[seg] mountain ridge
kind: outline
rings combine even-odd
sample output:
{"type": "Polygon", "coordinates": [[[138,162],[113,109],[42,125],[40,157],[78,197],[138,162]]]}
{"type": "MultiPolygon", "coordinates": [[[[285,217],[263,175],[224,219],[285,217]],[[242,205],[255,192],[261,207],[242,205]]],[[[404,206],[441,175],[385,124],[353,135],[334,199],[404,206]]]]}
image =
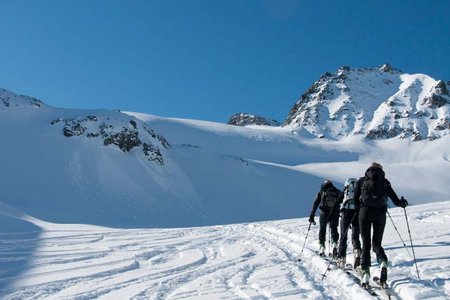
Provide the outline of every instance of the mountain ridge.
{"type": "MultiPolygon", "coordinates": [[[[405,195],[411,203],[447,200],[450,196],[447,185],[450,180],[449,143],[448,138],[424,139],[413,142],[408,138],[371,139],[359,134],[333,136],[325,132],[322,140],[309,132],[310,128],[294,126],[235,126],[214,122],[160,117],[143,114],[110,110],[68,109],[52,107],[37,99],[0,89],[0,133],[6,143],[0,149],[0,163],[4,175],[0,183],[2,192],[0,202],[40,219],[62,223],[80,223],[116,227],[179,227],[224,224],[292,218],[307,215],[318,188],[325,178],[331,179],[340,187],[347,177],[361,177],[372,160],[383,164],[392,183],[399,195],[405,195]]],[[[418,106],[437,110],[447,119],[447,86],[424,75],[406,75],[408,82],[401,78],[397,70],[385,67],[393,82],[384,82],[385,76],[376,79],[394,92],[400,83],[428,82],[437,96],[421,95],[422,88],[408,90],[425,102],[418,106]]],[[[332,103],[328,98],[325,113],[333,112],[337,120],[354,105],[344,97],[332,103]],[[347,105],[347,111],[343,110],[341,104],[347,105]]],[[[396,113],[402,114],[407,106],[400,96],[389,99],[402,105],[396,104],[396,113]]],[[[370,102],[372,110],[375,116],[378,104],[370,102]]],[[[441,132],[447,133],[447,124],[443,123],[441,132]]],[[[320,129],[327,129],[328,116],[320,129]]],[[[440,118],[430,119],[425,113],[424,118],[438,122],[440,118]]],[[[325,75],[323,82],[336,75],[325,75]]],[[[316,84],[317,90],[321,92],[321,84],[316,84]]],[[[350,69],[340,70],[345,75],[350,69]]],[[[378,99],[384,99],[386,94],[381,94],[378,99]]],[[[385,121],[382,113],[380,120],[385,121]]]]}
{"type": "Polygon", "coordinates": [[[424,74],[406,74],[387,63],[378,68],[359,68],[341,67],[333,74],[326,72],[301,97],[292,107],[283,125],[296,130],[304,129],[316,136],[337,139],[345,136],[361,134],[370,139],[383,139],[396,137],[407,138],[416,141],[427,139],[431,140],[445,136],[450,133],[450,97],[448,85],[443,80],[436,80],[424,74]]]}

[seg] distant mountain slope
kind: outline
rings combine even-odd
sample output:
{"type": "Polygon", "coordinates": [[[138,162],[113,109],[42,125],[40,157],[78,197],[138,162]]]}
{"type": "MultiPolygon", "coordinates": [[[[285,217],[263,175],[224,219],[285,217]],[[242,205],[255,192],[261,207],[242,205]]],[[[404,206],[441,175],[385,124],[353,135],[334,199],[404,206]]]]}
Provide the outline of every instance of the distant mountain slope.
{"type": "MultiPolygon", "coordinates": [[[[5,90],[0,90],[0,135],[3,141],[0,150],[0,202],[37,218],[57,223],[82,223],[118,227],[173,227],[223,224],[299,217],[307,215],[319,187],[325,178],[332,179],[340,188],[347,177],[361,177],[370,162],[375,160],[383,164],[389,178],[398,194],[406,196],[412,204],[450,199],[450,163],[450,141],[445,123],[449,118],[446,86],[424,75],[405,75],[387,66],[383,69],[370,71],[343,69],[346,78],[344,82],[354,94],[364,95],[364,88],[368,88],[367,95],[377,95],[376,83],[385,82],[386,87],[379,92],[377,103],[367,98],[317,98],[315,93],[308,94],[298,105],[298,114],[293,112],[291,122],[283,126],[234,126],[212,122],[159,117],[140,113],[122,112],[114,110],[87,110],[54,108],[32,97],[20,96],[5,90]],[[378,121],[388,124],[413,124],[414,131],[403,131],[397,136],[409,138],[371,139],[379,137],[369,134],[378,121]],[[391,108],[403,115],[411,100],[418,99],[409,114],[417,117],[399,117],[383,109],[384,98],[397,104],[391,108]],[[413,89],[406,79],[425,83],[433,90],[432,94],[413,89]],[[401,98],[395,89],[411,93],[414,97],[401,98]],[[415,129],[422,136],[427,129],[427,139],[415,138],[415,129]],[[333,122],[327,118],[331,110],[336,118],[333,122]],[[371,78],[374,83],[372,88],[365,80],[371,78]],[[444,120],[442,127],[436,125],[439,120],[444,120]],[[399,89],[403,84],[411,88],[399,89]],[[423,111],[421,117],[414,111],[423,111]]],[[[333,87],[339,75],[327,75],[317,87],[318,93],[326,86],[333,87]]]]}
{"type": "Polygon", "coordinates": [[[2,167],[1,184],[1,201],[36,217],[59,222],[75,222],[117,226],[161,226],[169,224],[184,225],[190,224],[190,211],[201,211],[187,180],[169,156],[170,146],[167,140],[141,121],[135,118],[117,111],[62,109],[50,107],[33,98],[20,96],[2,89],[0,93],[0,130],[2,138],[6,142],[0,150],[0,163],[2,167]]]}
{"type": "Polygon", "coordinates": [[[84,223],[118,227],[135,227],[139,226],[170,227],[206,225],[295,217],[308,209],[310,202],[299,195],[299,182],[305,190],[312,186],[318,186],[322,179],[312,175],[255,163],[244,157],[273,160],[284,152],[283,161],[327,161],[325,151],[309,154],[309,146],[292,143],[294,137],[286,135],[287,130],[277,133],[208,122],[189,121],[193,126],[200,126],[200,130],[191,131],[189,122],[175,129],[169,120],[160,128],[154,124],[117,111],[64,109],[51,107],[36,99],[2,90],[0,94],[0,132],[6,146],[0,148],[1,182],[1,202],[36,217],[50,221],[64,223],[84,223]],[[171,136],[173,143],[161,133],[159,128],[171,136]]]}
{"type": "Polygon", "coordinates": [[[292,128],[303,128],[315,136],[337,139],[347,136],[360,134],[371,139],[383,139],[395,137],[406,138],[415,141],[426,139],[431,140],[450,135],[450,97],[448,84],[441,80],[436,80],[424,74],[406,74],[386,64],[378,68],[353,69],[348,67],[342,67],[334,74],[326,73],[317,81],[310,88],[292,108],[284,124],[292,128]]]}

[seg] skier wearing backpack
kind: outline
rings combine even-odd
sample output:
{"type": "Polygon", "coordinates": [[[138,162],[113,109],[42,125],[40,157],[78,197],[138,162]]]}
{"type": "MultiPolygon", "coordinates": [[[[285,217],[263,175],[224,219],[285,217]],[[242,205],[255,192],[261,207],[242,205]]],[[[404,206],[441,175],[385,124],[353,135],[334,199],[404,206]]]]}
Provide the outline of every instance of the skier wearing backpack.
{"type": "Polygon", "coordinates": [[[385,178],[385,174],[381,165],[374,162],[366,171],[364,176],[358,180],[355,192],[355,202],[359,209],[359,223],[361,232],[362,242],[361,271],[361,285],[366,286],[369,284],[371,260],[370,256],[371,244],[371,240],[373,245],[373,249],[376,254],[378,263],[380,264],[380,283],[384,285],[387,280],[387,273],[388,259],[382,246],[382,240],[386,223],[387,202],[389,197],[395,205],[403,208],[407,206],[408,202],[404,199],[400,200],[392,188],[390,182],[385,178]],[[371,230],[373,226],[373,235],[371,238],[371,230]]]}
{"type": "Polygon", "coordinates": [[[355,268],[360,265],[361,243],[359,237],[360,232],[359,228],[358,211],[356,208],[354,198],[357,179],[355,178],[348,178],[345,183],[343,192],[338,200],[337,205],[340,205],[341,216],[340,225],[340,237],[337,258],[338,256],[338,267],[344,268],[346,264],[346,257],[347,245],[348,231],[351,226],[352,229],[352,233],[351,237],[354,255],[355,258],[353,267],[355,268]]]}
{"type": "Polygon", "coordinates": [[[336,203],[341,193],[341,191],[335,187],[330,180],[325,180],[320,189],[313,204],[312,210],[309,219],[309,223],[314,223],[314,218],[317,208],[320,208],[319,227],[320,225],[319,234],[319,254],[324,257],[325,253],[325,243],[326,229],[327,223],[330,223],[330,228],[332,244],[333,253],[334,258],[337,254],[337,244],[339,237],[337,229],[338,224],[339,220],[339,207],[336,203]]]}

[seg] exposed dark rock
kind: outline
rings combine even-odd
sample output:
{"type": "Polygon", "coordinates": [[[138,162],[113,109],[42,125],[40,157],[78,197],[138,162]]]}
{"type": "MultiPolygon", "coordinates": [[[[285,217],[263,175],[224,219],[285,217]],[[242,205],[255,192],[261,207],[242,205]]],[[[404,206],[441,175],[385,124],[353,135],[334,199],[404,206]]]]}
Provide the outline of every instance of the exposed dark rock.
{"type": "Polygon", "coordinates": [[[229,119],[228,124],[233,125],[239,126],[256,125],[276,126],[280,126],[281,124],[277,121],[272,119],[268,119],[263,117],[252,115],[245,113],[238,113],[234,115],[229,119]]]}
{"type": "Polygon", "coordinates": [[[161,153],[159,148],[155,147],[155,146],[144,143],[143,146],[143,151],[145,156],[148,157],[148,161],[152,161],[157,163],[160,165],[164,165],[164,161],[161,153]]]}
{"type": "Polygon", "coordinates": [[[428,106],[431,108],[438,108],[443,106],[447,104],[447,99],[440,95],[434,94],[432,94],[431,97],[425,99],[425,102],[428,102],[428,106]]]}
{"type": "Polygon", "coordinates": [[[96,116],[90,116],[90,115],[86,117],[87,120],[97,122],[98,120],[96,116]]]}
{"type": "Polygon", "coordinates": [[[162,145],[166,149],[170,147],[170,145],[169,143],[163,136],[156,133],[151,129],[144,125],[144,128],[151,137],[157,139],[162,145]]]}
{"type": "Polygon", "coordinates": [[[444,81],[441,80],[440,79],[436,85],[436,92],[439,94],[450,96],[449,90],[448,89],[444,81]]]}
{"type": "Polygon", "coordinates": [[[333,76],[334,75],[328,72],[325,72],[325,73],[321,75],[320,79],[323,80],[325,80],[333,76]]]}
{"type": "Polygon", "coordinates": [[[402,131],[400,128],[396,127],[392,127],[386,124],[381,124],[383,125],[378,125],[376,129],[370,129],[366,135],[367,138],[372,139],[382,139],[391,138],[396,136],[400,134],[402,131]]]}
{"type": "Polygon", "coordinates": [[[450,129],[450,125],[449,118],[445,118],[447,119],[441,119],[437,125],[436,124],[435,130],[440,130],[438,131],[446,130],[450,129]]]}
{"type": "Polygon", "coordinates": [[[240,157],[230,156],[229,157],[236,160],[237,160],[242,163],[246,165],[247,166],[249,165],[249,161],[240,157]]]}
{"type": "Polygon", "coordinates": [[[342,67],[338,69],[338,73],[340,71],[345,73],[350,72],[351,68],[348,66],[342,66],[342,67]]]}
{"type": "Polygon", "coordinates": [[[73,121],[71,122],[66,123],[63,129],[63,135],[67,137],[78,136],[82,135],[86,130],[86,127],[83,126],[79,123],[73,121]]]}
{"type": "Polygon", "coordinates": [[[429,117],[430,115],[431,114],[427,111],[419,110],[420,111],[416,111],[415,114],[418,117],[429,117]]]}
{"type": "Polygon", "coordinates": [[[156,139],[164,148],[168,148],[170,145],[164,137],[156,133],[145,124],[138,126],[138,122],[134,120],[129,120],[129,125],[120,128],[116,128],[112,125],[104,122],[97,126],[91,123],[99,122],[97,116],[87,116],[84,118],[68,118],[64,119],[60,118],[51,121],[51,125],[55,125],[59,123],[63,123],[63,135],[67,137],[80,136],[84,135],[88,138],[102,138],[104,146],[115,145],[124,152],[128,152],[137,147],[141,149],[148,161],[152,161],[160,165],[164,165],[164,160],[160,149],[156,146],[149,142],[143,142],[139,134],[144,134],[144,140],[151,138],[156,139]],[[139,127],[144,130],[140,132],[139,127]]]}
{"type": "Polygon", "coordinates": [[[182,144],[179,146],[183,147],[192,148],[200,148],[200,146],[191,144],[182,144]]]}
{"type": "Polygon", "coordinates": [[[105,123],[102,123],[99,127],[100,131],[99,132],[104,138],[107,137],[107,132],[113,129],[113,126],[105,123]]]}
{"type": "Polygon", "coordinates": [[[391,72],[395,70],[390,64],[386,63],[382,65],[379,69],[380,71],[385,72],[391,72]]]}
{"type": "Polygon", "coordinates": [[[138,132],[135,130],[128,130],[130,129],[124,127],[121,132],[111,134],[104,139],[104,145],[106,146],[112,144],[117,145],[121,150],[125,152],[129,152],[132,148],[139,146],[142,144],[138,136],[138,132]]]}

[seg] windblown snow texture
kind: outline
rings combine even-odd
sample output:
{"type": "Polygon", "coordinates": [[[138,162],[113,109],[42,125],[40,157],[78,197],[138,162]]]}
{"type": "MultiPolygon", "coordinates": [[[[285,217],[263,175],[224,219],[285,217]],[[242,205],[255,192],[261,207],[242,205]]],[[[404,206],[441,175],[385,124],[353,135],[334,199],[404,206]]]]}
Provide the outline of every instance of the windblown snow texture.
{"type": "MultiPolygon", "coordinates": [[[[333,268],[321,282],[322,275],[329,263],[315,253],[318,249],[318,226],[312,226],[301,264],[296,262],[307,231],[308,223],[306,218],[289,220],[207,227],[170,229],[117,229],[84,225],[52,224],[22,215],[13,222],[31,224],[28,232],[4,233],[0,235],[0,298],[6,299],[223,299],[373,299],[355,281],[342,270],[333,268]]],[[[391,223],[387,224],[384,241],[385,250],[391,262],[388,281],[392,288],[394,299],[448,299],[450,295],[449,276],[450,272],[449,241],[450,201],[407,207],[421,279],[417,278],[411,257],[400,241],[391,223]]],[[[407,239],[407,231],[402,209],[389,210],[400,233],[407,239]]],[[[12,215],[1,213],[0,222],[15,219],[12,215]]],[[[378,274],[378,267],[373,256],[372,275],[378,274]]],[[[347,258],[348,262],[354,261],[350,245],[347,258]]]]}

